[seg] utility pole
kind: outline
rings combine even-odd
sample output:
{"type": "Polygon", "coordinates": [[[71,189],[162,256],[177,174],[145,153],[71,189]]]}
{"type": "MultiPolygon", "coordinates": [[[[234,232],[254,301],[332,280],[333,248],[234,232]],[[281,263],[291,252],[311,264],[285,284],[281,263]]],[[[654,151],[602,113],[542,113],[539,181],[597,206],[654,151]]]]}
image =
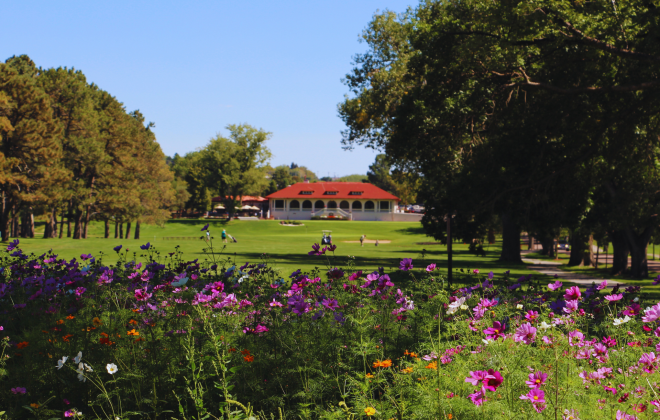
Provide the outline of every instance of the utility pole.
{"type": "Polygon", "coordinates": [[[451,214],[448,213],[446,217],[447,221],[447,236],[446,234],[447,242],[447,248],[448,258],[447,262],[448,266],[448,283],[451,288],[452,282],[452,270],[453,272],[452,263],[452,248],[451,225],[451,214]]]}

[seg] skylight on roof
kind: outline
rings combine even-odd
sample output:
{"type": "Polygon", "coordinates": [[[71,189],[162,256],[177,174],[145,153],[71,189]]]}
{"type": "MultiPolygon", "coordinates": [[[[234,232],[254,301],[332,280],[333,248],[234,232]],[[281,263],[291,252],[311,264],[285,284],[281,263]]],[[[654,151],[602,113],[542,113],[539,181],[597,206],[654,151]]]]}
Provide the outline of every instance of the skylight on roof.
{"type": "Polygon", "coordinates": [[[338,191],[326,191],[325,194],[328,195],[337,195],[338,191]]]}
{"type": "Polygon", "coordinates": [[[348,194],[351,195],[362,195],[363,193],[363,191],[352,191],[348,194]]]}
{"type": "Polygon", "coordinates": [[[312,190],[303,190],[299,192],[301,193],[299,194],[304,195],[312,195],[314,191],[312,190]]]}

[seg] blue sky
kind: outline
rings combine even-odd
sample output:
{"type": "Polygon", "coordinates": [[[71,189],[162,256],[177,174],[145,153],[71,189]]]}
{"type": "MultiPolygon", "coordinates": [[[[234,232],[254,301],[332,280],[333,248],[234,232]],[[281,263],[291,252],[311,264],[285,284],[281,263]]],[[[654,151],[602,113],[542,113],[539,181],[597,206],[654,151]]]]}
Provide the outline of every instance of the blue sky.
{"type": "Polygon", "coordinates": [[[273,155],[272,165],[295,163],[307,166],[321,176],[366,173],[375,156],[372,150],[358,149],[350,152],[342,150],[340,131],[345,127],[337,115],[337,105],[348,91],[340,80],[351,69],[351,57],[367,47],[357,39],[376,10],[404,11],[414,0],[308,1],[129,1],[46,1],[12,0],[3,2],[3,41],[0,45],[0,60],[14,55],[27,54],[41,67],[74,67],[83,71],[89,80],[117,97],[130,110],[138,109],[156,125],[155,132],[166,155],[182,154],[204,146],[215,133],[228,134],[224,127],[229,124],[247,123],[274,133],[269,145],[273,155]]]}

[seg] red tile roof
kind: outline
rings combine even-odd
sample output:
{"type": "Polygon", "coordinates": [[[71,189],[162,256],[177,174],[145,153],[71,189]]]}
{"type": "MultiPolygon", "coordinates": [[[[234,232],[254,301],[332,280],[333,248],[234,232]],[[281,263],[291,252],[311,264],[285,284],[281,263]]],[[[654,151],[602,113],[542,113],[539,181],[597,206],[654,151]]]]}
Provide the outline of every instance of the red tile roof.
{"type": "MultiPolygon", "coordinates": [[[[262,202],[267,201],[267,199],[263,197],[249,196],[243,196],[241,201],[244,202],[249,201],[262,202]]],[[[212,202],[221,202],[223,197],[219,196],[218,197],[214,197],[212,198],[212,202]]]]}
{"type": "Polygon", "coordinates": [[[394,200],[399,201],[399,198],[372,184],[357,182],[318,182],[314,183],[297,183],[269,195],[265,198],[272,199],[280,198],[315,199],[323,198],[328,199],[361,199],[384,200],[394,200]],[[311,191],[311,194],[303,194],[302,191],[311,191]],[[327,194],[328,191],[333,192],[337,194],[327,194]],[[353,192],[362,194],[350,194],[353,192]]]}

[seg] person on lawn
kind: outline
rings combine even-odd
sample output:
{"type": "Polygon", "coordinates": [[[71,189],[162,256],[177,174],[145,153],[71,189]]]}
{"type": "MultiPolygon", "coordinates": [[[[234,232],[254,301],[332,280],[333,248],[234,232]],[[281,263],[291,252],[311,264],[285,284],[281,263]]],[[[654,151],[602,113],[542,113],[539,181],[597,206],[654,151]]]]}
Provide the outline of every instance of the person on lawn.
{"type": "Polygon", "coordinates": [[[225,230],[223,229],[221,234],[223,243],[227,243],[227,234],[225,230]]]}
{"type": "Polygon", "coordinates": [[[360,242],[362,247],[363,247],[363,243],[366,237],[367,236],[363,234],[360,238],[360,242]]]}

